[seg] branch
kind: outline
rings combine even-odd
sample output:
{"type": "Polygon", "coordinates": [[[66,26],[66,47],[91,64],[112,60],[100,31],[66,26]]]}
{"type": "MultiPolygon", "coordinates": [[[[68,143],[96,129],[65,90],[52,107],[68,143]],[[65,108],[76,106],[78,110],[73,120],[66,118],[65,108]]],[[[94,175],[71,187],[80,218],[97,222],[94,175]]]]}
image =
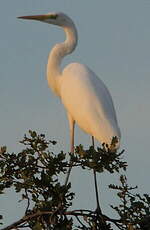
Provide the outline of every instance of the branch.
{"type": "MultiPolygon", "coordinates": [[[[28,215],[25,216],[19,220],[10,225],[6,227],[1,229],[2,230],[10,230],[17,227],[19,228],[19,224],[20,225],[34,218],[44,215],[54,214],[55,211],[38,211],[38,212],[28,215]]],[[[80,216],[85,217],[83,216],[89,217],[93,217],[93,213],[94,214],[96,213],[89,210],[73,210],[75,211],[70,211],[62,213],[66,216],[73,216],[77,217],[80,216]]],[[[113,219],[110,218],[104,215],[102,215],[105,220],[112,222],[117,225],[119,225],[116,223],[120,223],[122,222],[121,220],[113,219]]]]}

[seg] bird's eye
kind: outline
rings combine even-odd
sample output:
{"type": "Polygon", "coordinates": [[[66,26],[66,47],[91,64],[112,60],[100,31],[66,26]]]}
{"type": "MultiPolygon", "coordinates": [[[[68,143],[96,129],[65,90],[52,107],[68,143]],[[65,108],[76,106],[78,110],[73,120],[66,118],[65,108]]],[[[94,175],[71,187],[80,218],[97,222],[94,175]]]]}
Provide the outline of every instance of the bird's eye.
{"type": "Polygon", "coordinates": [[[50,15],[50,19],[57,19],[58,15],[56,14],[52,14],[54,15],[50,15]]]}

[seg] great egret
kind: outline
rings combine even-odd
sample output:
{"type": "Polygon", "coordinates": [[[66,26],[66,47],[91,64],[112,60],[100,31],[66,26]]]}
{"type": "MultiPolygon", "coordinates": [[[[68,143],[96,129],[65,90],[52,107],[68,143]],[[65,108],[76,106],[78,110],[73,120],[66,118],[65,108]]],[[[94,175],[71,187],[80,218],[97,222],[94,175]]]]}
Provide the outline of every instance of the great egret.
{"type": "MultiPolygon", "coordinates": [[[[38,20],[39,21],[59,26],[63,28],[66,34],[66,40],[62,43],[55,45],[49,55],[47,67],[47,78],[49,87],[53,90],[56,95],[59,96],[67,111],[68,118],[69,122],[70,132],[71,152],[74,153],[74,127],[76,122],[81,129],[92,136],[92,140],[96,139],[101,143],[107,143],[109,147],[113,137],[117,137],[118,142],[114,148],[118,148],[120,144],[120,130],[118,126],[116,115],[112,99],[110,94],[104,83],[97,77],[95,73],[86,66],[82,64],[78,63],[74,63],[70,64],[63,70],[61,68],[61,62],[63,57],[73,52],[77,44],[78,39],[77,32],[74,22],[68,16],[63,13],[57,12],[59,13],[50,13],[43,15],[21,16],[20,19],[38,20]]],[[[97,203],[98,209],[100,209],[98,199],[98,193],[97,195],[97,203]]],[[[71,169],[70,168],[67,179],[65,184],[67,184],[68,179],[71,169]]],[[[94,170],[94,178],[96,182],[96,173],[94,170]]],[[[97,183],[95,186],[97,190],[97,183]]]]}
{"type": "Polygon", "coordinates": [[[63,28],[66,34],[66,40],[62,43],[56,44],[53,48],[49,55],[47,67],[47,78],[49,86],[57,96],[59,96],[67,111],[68,118],[69,122],[70,132],[71,148],[71,152],[73,152],[74,146],[74,126],[76,122],[81,129],[95,138],[102,143],[106,143],[110,146],[113,137],[118,137],[118,142],[115,147],[118,148],[120,143],[120,130],[118,126],[116,115],[112,99],[110,94],[104,83],[97,77],[95,73],[86,66],[82,64],[78,63],[72,63],[67,66],[63,71],[61,68],[61,62],[63,57],[73,52],[77,44],[78,39],[77,32],[75,25],[71,18],[63,13],[59,12],[57,13],[50,13],[43,15],[22,16],[17,18],[24,19],[35,20],[59,26],[63,28]]]}

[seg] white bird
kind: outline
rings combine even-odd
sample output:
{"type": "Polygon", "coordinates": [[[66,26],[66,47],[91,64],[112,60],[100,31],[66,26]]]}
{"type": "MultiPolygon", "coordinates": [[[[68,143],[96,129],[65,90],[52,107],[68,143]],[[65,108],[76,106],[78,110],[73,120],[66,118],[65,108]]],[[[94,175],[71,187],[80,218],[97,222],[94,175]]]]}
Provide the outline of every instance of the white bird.
{"type": "MultiPolygon", "coordinates": [[[[69,54],[73,52],[77,44],[78,39],[77,32],[74,22],[68,16],[63,13],[49,13],[45,15],[22,16],[18,18],[24,19],[35,20],[45,22],[51,24],[57,25],[63,28],[66,34],[66,40],[62,43],[55,45],[49,55],[47,67],[47,78],[49,86],[57,96],[59,96],[67,111],[68,118],[69,122],[70,131],[71,153],[75,152],[74,151],[74,127],[76,122],[80,128],[92,136],[93,147],[94,145],[94,138],[98,140],[101,144],[104,143],[109,145],[110,147],[113,137],[116,137],[118,141],[114,147],[114,149],[119,148],[121,135],[120,132],[113,103],[111,96],[107,88],[103,82],[99,79],[95,73],[86,66],[82,64],[78,63],[74,63],[70,64],[63,70],[61,68],[61,62],[64,57],[69,54]]],[[[97,211],[101,213],[99,202],[96,176],[96,172],[93,168],[96,195],[97,205],[97,211]]],[[[70,166],[65,183],[67,185],[72,166],[72,162],[70,166]]]]}
{"type": "Polygon", "coordinates": [[[67,111],[70,129],[71,151],[72,153],[74,150],[74,127],[76,122],[83,131],[89,134],[96,139],[102,144],[103,143],[110,145],[113,137],[117,137],[118,141],[115,147],[118,148],[120,144],[120,129],[119,129],[115,111],[111,95],[102,80],[100,80],[94,72],[85,65],[78,63],[72,63],[70,64],[62,70],[61,67],[61,62],[64,57],[69,54],[72,53],[77,45],[78,38],[76,26],[70,17],[63,13],[60,12],[56,13],[50,13],[43,15],[22,16],[17,18],[35,20],[59,26],[63,28],[66,34],[66,40],[62,43],[56,44],[51,51],[49,55],[47,67],[47,78],[48,84],[55,94],[60,97],[61,100],[67,111]]]}

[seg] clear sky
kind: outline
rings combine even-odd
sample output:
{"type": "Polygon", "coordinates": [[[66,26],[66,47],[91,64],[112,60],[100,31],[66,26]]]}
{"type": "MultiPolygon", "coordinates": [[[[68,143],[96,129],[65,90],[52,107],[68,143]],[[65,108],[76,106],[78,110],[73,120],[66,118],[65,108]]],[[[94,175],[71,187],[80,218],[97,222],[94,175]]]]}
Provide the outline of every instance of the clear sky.
{"type": "MultiPolygon", "coordinates": [[[[87,64],[105,83],[109,89],[113,98],[122,135],[122,140],[121,149],[126,149],[125,158],[128,162],[128,175],[130,178],[129,182],[135,185],[139,184],[139,192],[149,192],[149,164],[150,160],[149,153],[150,129],[150,0],[144,0],[54,0],[56,1],[48,0],[1,0],[0,3],[0,114],[0,145],[7,145],[9,152],[17,151],[20,147],[17,143],[30,128],[46,134],[48,138],[54,139],[58,141],[57,151],[62,150],[69,151],[69,137],[68,124],[65,111],[58,98],[55,97],[48,88],[46,78],[46,67],[48,54],[54,44],[64,40],[64,34],[61,29],[44,23],[17,20],[16,16],[35,14],[41,14],[53,11],[61,11],[67,13],[75,22],[78,28],[79,40],[78,46],[74,53],[63,60],[63,65],[75,61],[87,64]]],[[[78,198],[74,207],[95,207],[95,202],[93,196],[92,179],[89,171],[87,177],[83,171],[75,171],[72,175],[73,187],[78,193],[78,198]]],[[[23,208],[21,204],[16,204],[15,196],[12,192],[8,192],[3,198],[0,205],[5,212],[5,217],[8,223],[18,218],[23,215],[23,208]]],[[[103,205],[106,211],[105,203],[110,203],[112,196],[106,194],[107,184],[111,183],[112,179],[107,175],[99,176],[100,187],[102,190],[103,205]]],[[[91,143],[90,137],[82,132],[77,127],[76,132],[76,144],[83,143],[86,147],[91,143]]]]}

